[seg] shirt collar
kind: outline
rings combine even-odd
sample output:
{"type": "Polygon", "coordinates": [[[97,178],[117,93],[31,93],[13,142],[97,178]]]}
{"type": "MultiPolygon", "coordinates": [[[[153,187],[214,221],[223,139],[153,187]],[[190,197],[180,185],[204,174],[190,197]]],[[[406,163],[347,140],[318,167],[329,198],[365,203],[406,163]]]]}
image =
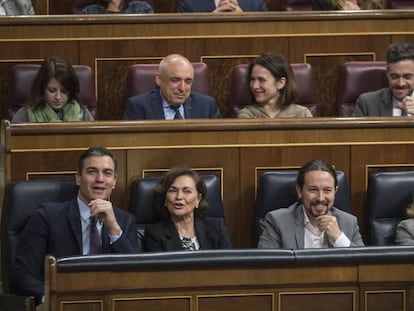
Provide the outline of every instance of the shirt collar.
{"type": "Polygon", "coordinates": [[[79,197],[78,196],[77,200],[79,208],[81,220],[85,222],[89,222],[90,214],[90,210],[89,206],[82,201],[81,201],[79,197]]]}

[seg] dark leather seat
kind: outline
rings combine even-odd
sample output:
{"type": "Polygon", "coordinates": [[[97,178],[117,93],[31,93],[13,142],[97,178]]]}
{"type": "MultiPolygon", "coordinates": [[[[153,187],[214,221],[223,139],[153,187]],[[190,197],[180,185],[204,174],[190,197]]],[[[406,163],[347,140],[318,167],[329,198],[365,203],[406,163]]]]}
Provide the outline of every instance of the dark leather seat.
{"type": "Polygon", "coordinates": [[[356,101],[360,94],[371,91],[374,91],[383,88],[388,87],[388,83],[386,75],[386,63],[383,61],[353,61],[349,62],[346,62],[341,65],[339,69],[338,85],[336,101],[339,116],[347,117],[352,116],[355,107],[356,101]]]}
{"type": "MultiPolygon", "coordinates": [[[[281,208],[285,208],[297,201],[296,186],[296,182],[297,170],[290,170],[288,171],[271,171],[261,174],[258,186],[256,204],[256,236],[257,242],[263,230],[263,222],[267,213],[273,210],[281,208]]],[[[334,206],[346,212],[351,212],[351,206],[348,183],[345,174],[341,171],[337,171],[338,189],[335,199],[334,206]]]]}
{"type": "MultiPolygon", "coordinates": [[[[302,105],[307,107],[311,112],[313,116],[318,116],[317,98],[316,91],[316,83],[311,65],[306,63],[293,63],[291,66],[293,73],[299,89],[299,103],[302,105]]],[[[238,116],[238,111],[246,105],[246,100],[248,97],[249,88],[247,84],[247,78],[248,64],[239,64],[234,67],[232,73],[231,78],[229,100],[230,110],[233,114],[234,118],[238,116]]]]}
{"type": "MultiPolygon", "coordinates": [[[[128,71],[126,80],[125,99],[137,95],[152,89],[156,87],[155,80],[155,76],[158,71],[159,64],[136,64],[131,66],[128,71]]],[[[209,70],[207,64],[203,63],[192,63],[194,70],[194,80],[192,86],[192,91],[212,96],[212,91],[210,85],[210,77],[209,70]]]]}
{"type": "Polygon", "coordinates": [[[395,233],[398,223],[405,218],[405,210],[412,201],[414,192],[414,171],[403,171],[399,172],[383,172],[372,174],[368,177],[367,197],[368,201],[369,223],[371,234],[372,243],[379,246],[395,244],[395,233]]]}
{"type": "MultiPolygon", "coordinates": [[[[3,291],[4,294],[12,294],[10,287],[10,277],[13,273],[12,269],[18,242],[25,225],[33,213],[42,202],[66,201],[74,197],[77,192],[77,187],[74,179],[72,180],[52,180],[24,181],[14,182],[7,185],[5,191],[3,203],[1,223],[1,271],[3,291]]],[[[12,303],[13,297],[3,297],[12,303]]],[[[18,298],[15,302],[19,302],[18,298]]]]}
{"type": "Polygon", "coordinates": [[[282,9],[286,11],[310,11],[312,10],[313,0],[282,0],[282,9]]]}
{"type": "MultiPolygon", "coordinates": [[[[144,236],[145,225],[155,223],[160,220],[157,215],[154,209],[154,203],[156,198],[155,191],[155,187],[160,180],[160,178],[146,178],[135,180],[131,186],[131,197],[130,212],[135,215],[136,219],[139,240],[142,240],[144,236]]],[[[224,218],[224,209],[222,201],[221,186],[219,178],[214,175],[201,175],[202,178],[206,184],[207,188],[207,197],[208,203],[207,216],[210,217],[224,218]]]]}
{"type": "MultiPolygon", "coordinates": [[[[7,119],[11,120],[17,111],[18,110],[27,103],[31,96],[31,89],[36,75],[40,67],[38,64],[18,64],[13,66],[9,74],[8,91],[5,103],[5,115],[7,119]]],[[[80,91],[79,98],[82,105],[86,106],[95,118],[97,114],[97,103],[95,91],[94,75],[90,67],[83,65],[72,65],[78,77],[80,84],[80,91]]]]}

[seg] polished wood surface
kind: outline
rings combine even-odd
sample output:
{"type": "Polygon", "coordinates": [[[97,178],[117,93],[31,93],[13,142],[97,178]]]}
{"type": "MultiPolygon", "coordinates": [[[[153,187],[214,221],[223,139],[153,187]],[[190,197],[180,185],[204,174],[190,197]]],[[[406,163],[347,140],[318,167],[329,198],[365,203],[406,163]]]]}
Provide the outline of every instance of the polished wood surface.
{"type": "MultiPolygon", "coordinates": [[[[0,49],[0,99],[2,103],[6,97],[8,86],[7,74],[12,65],[23,62],[36,63],[51,55],[66,57],[72,64],[87,65],[94,69],[98,102],[98,119],[103,120],[120,120],[126,103],[124,94],[127,70],[130,65],[137,63],[158,63],[162,57],[170,53],[181,53],[194,62],[203,61],[209,66],[213,92],[223,115],[229,117],[232,112],[229,107],[229,87],[231,70],[237,63],[245,63],[263,51],[276,51],[282,53],[293,63],[308,62],[313,66],[317,84],[320,116],[338,116],[335,101],[339,65],[348,60],[384,60],[386,47],[393,41],[414,41],[414,11],[383,10],[379,11],[341,12],[248,12],[241,14],[217,14],[205,13],[126,15],[63,15],[4,17],[0,20],[0,43],[6,48],[0,49]]],[[[0,118],[7,116],[3,111],[0,118]]]]}
{"type": "Polygon", "coordinates": [[[90,146],[103,145],[114,151],[119,160],[118,182],[112,198],[116,205],[127,210],[129,206],[129,186],[137,178],[159,175],[175,165],[186,164],[204,174],[215,174],[221,179],[223,199],[227,224],[234,247],[254,247],[255,196],[260,175],[266,171],[296,169],[310,159],[320,158],[330,162],[339,170],[345,171],[350,186],[352,211],[358,218],[365,241],[369,244],[369,233],[367,223],[368,213],[365,195],[368,175],[374,172],[390,170],[412,170],[414,149],[413,133],[414,119],[408,118],[328,118],[269,120],[244,120],[232,119],[210,120],[148,121],[99,121],[88,123],[30,124],[11,124],[7,121],[3,121],[2,132],[3,156],[5,183],[10,181],[73,176],[80,153],[90,146]]]}
{"type": "MultiPolygon", "coordinates": [[[[91,310],[112,311],[135,310],[202,311],[213,310],[248,311],[252,310],[275,311],[302,310],[304,306],[311,311],[329,310],[358,311],[396,310],[407,311],[414,307],[413,293],[413,264],[404,260],[395,260],[387,256],[381,263],[381,251],[374,260],[353,259],[349,252],[343,253],[344,257],[349,256],[349,260],[342,260],[340,255],[329,260],[324,259],[325,254],[318,254],[325,264],[311,262],[302,257],[302,263],[278,258],[277,252],[267,252],[266,256],[258,252],[254,255],[249,255],[250,250],[242,250],[250,259],[248,263],[243,260],[244,256],[233,256],[230,264],[226,258],[230,253],[221,252],[216,256],[210,252],[206,255],[215,264],[208,264],[208,260],[191,259],[192,253],[183,254],[173,253],[132,255],[129,259],[113,256],[106,261],[104,268],[100,267],[99,259],[92,265],[82,264],[83,259],[73,258],[77,263],[73,269],[63,269],[53,256],[46,259],[46,306],[49,311],[91,310]]],[[[67,258],[62,261],[70,262],[72,258],[67,258]]],[[[308,258],[313,256],[310,252],[308,258]]]]}

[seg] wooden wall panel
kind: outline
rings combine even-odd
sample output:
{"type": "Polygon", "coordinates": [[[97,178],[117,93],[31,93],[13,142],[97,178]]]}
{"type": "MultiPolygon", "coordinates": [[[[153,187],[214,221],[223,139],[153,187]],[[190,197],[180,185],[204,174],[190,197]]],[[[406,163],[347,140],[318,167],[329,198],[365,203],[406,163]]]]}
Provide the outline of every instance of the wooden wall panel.
{"type": "Polygon", "coordinates": [[[114,310],[122,311],[137,310],[160,311],[191,311],[191,297],[154,297],[152,298],[140,298],[142,299],[132,298],[114,299],[113,303],[114,307],[114,310]]]}
{"type": "Polygon", "coordinates": [[[203,311],[224,310],[229,311],[250,310],[273,311],[273,295],[259,295],[249,294],[247,295],[226,295],[208,296],[204,296],[198,297],[198,310],[203,311]]]}
{"type": "Polygon", "coordinates": [[[313,311],[331,310],[346,311],[353,311],[357,310],[355,298],[355,292],[353,291],[346,292],[346,291],[341,292],[329,291],[319,291],[315,290],[310,293],[308,292],[298,292],[288,293],[282,292],[280,295],[280,310],[289,311],[301,310],[306,305],[306,310],[313,311]]]}

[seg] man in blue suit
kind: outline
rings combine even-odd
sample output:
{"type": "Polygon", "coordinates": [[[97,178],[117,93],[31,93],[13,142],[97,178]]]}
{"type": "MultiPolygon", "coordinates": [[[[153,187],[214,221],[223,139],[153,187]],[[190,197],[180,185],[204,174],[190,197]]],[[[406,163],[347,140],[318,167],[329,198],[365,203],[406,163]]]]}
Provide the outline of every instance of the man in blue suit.
{"type": "Polygon", "coordinates": [[[177,8],[177,12],[211,12],[215,13],[222,12],[236,12],[259,11],[268,11],[264,0],[181,0],[177,8]]]}
{"type": "Polygon", "coordinates": [[[166,57],[161,61],[158,72],[155,77],[157,88],[129,98],[126,104],[126,109],[123,116],[123,120],[167,119],[185,119],[208,118],[220,118],[221,116],[214,99],[209,96],[191,91],[191,87],[194,79],[194,69],[189,60],[182,56],[177,54],[173,54],[166,57]]]}
{"type": "Polygon", "coordinates": [[[110,198],[112,192],[116,185],[117,165],[116,159],[110,151],[102,147],[92,147],[85,151],[81,156],[78,162],[78,170],[76,174],[76,182],[79,187],[78,195],[69,201],[44,203],[36,210],[25,227],[18,244],[11,282],[11,287],[15,293],[26,296],[34,296],[37,305],[43,302],[44,288],[44,261],[47,254],[58,257],[104,253],[108,254],[115,253],[135,253],[139,251],[136,232],[135,217],[131,214],[112,205],[110,198]]]}

